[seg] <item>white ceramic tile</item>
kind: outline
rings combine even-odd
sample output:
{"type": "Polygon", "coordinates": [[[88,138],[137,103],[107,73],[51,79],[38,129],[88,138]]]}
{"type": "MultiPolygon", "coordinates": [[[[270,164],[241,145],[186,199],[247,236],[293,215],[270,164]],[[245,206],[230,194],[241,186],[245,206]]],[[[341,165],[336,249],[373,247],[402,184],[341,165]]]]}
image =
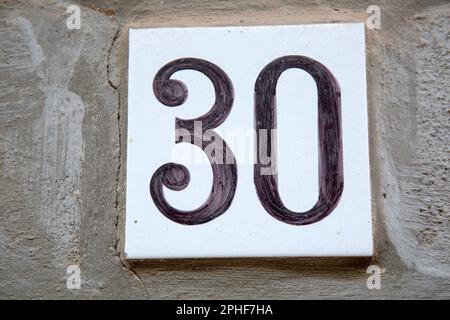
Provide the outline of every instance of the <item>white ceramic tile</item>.
{"type": "MultiPolygon", "coordinates": [[[[248,27],[129,29],[129,66],[126,225],[125,251],[128,259],[165,258],[301,256],[372,256],[372,239],[366,90],[364,24],[324,24],[316,25],[248,27]],[[338,81],[341,91],[341,117],[342,125],[344,188],[338,204],[328,216],[314,223],[306,225],[293,225],[276,219],[263,208],[255,190],[253,174],[253,158],[254,92],[255,82],[262,69],[273,60],[286,55],[308,56],[326,66],[338,81]],[[206,76],[197,71],[187,70],[177,72],[171,77],[184,82],[189,91],[187,101],[179,107],[167,107],[157,100],[152,89],[153,80],[159,69],[169,62],[186,57],[204,59],[217,65],[227,74],[234,87],[234,104],[226,120],[216,129],[230,146],[237,160],[237,186],[233,200],[227,211],[211,221],[197,225],[185,225],[172,221],[158,210],[149,192],[150,179],[160,166],[169,162],[179,162],[189,169],[191,181],[185,190],[175,191],[163,188],[169,205],[181,210],[192,210],[203,204],[210,193],[213,177],[211,167],[206,156],[200,148],[187,143],[175,144],[175,118],[189,119],[198,117],[208,112],[214,102],[213,86],[206,76]]],[[[277,86],[278,170],[279,191],[284,205],[292,211],[308,211],[318,199],[318,156],[317,91],[315,82],[304,70],[288,69],[280,76],[277,86]]]]}

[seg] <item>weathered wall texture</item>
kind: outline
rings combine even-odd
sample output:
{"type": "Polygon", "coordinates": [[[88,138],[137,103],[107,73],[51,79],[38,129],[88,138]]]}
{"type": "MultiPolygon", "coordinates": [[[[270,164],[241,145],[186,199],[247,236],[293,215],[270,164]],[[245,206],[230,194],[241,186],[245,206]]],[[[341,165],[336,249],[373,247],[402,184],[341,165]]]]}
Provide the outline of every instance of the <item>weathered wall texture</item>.
{"type": "Polygon", "coordinates": [[[356,298],[450,298],[450,225],[449,200],[450,87],[450,4],[446,1],[343,1],[296,1],[292,0],[196,1],[0,1],[0,202],[1,206],[0,241],[0,298],[356,298]],[[129,27],[294,24],[317,22],[361,22],[367,19],[366,8],[372,4],[381,6],[381,30],[367,30],[367,61],[370,127],[372,190],[376,245],[376,256],[372,259],[262,259],[159,261],[143,265],[130,266],[120,259],[123,235],[127,92],[127,32],[129,27]],[[373,263],[385,268],[381,290],[368,290],[366,268],[373,263]],[[66,267],[79,263],[83,282],[80,290],[66,290],[66,267]],[[82,15],[81,30],[68,30],[66,7],[71,4],[80,5],[82,15]]]}

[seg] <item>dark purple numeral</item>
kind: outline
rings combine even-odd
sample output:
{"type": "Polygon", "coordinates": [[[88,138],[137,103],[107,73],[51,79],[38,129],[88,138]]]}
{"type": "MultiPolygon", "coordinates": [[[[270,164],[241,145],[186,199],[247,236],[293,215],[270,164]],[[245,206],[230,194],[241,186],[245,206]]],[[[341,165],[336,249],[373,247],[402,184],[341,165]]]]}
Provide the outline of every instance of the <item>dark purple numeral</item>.
{"type": "MultiPolygon", "coordinates": [[[[277,219],[286,223],[296,225],[305,225],[319,221],[331,213],[336,206],[343,191],[343,164],[340,105],[340,89],[337,81],[329,70],[322,64],[310,58],[302,56],[284,56],[271,62],[261,71],[255,84],[254,107],[257,144],[257,160],[254,166],[254,181],[259,199],[267,212],[277,219]],[[294,212],[285,207],[278,192],[277,173],[267,169],[267,163],[261,159],[261,154],[265,151],[269,159],[276,159],[276,138],[272,133],[272,129],[276,129],[276,85],[281,74],[286,70],[291,68],[299,68],[309,73],[316,83],[318,95],[319,176],[319,195],[318,200],[310,210],[305,212],[294,212]],[[261,135],[265,132],[265,138],[261,135]]],[[[270,163],[271,166],[276,168],[276,163],[270,163]]],[[[301,95],[297,98],[301,102],[301,95]]]]}
{"type": "Polygon", "coordinates": [[[193,144],[201,148],[206,154],[211,164],[213,175],[213,185],[209,196],[203,205],[193,211],[181,211],[168,204],[163,191],[163,186],[176,191],[184,189],[190,181],[189,171],[185,166],[175,163],[168,163],[158,168],[152,177],[150,184],[150,193],[155,204],[166,217],[178,223],[188,225],[195,225],[205,223],[214,219],[226,211],[231,204],[235,193],[237,181],[237,169],[234,155],[220,136],[212,130],[224,122],[230,112],[233,103],[234,95],[232,84],[225,72],[216,65],[204,60],[192,58],[183,58],[171,62],[162,67],[157,73],[153,82],[153,90],[156,97],[163,104],[171,107],[183,104],[189,92],[183,82],[170,78],[174,73],[181,70],[196,70],[207,76],[213,84],[215,92],[215,103],[207,113],[200,117],[193,119],[175,119],[175,128],[184,130],[189,133],[189,140],[185,136],[177,137],[175,143],[186,142],[193,144]],[[211,143],[218,150],[222,151],[222,159],[218,159],[217,152],[206,152],[206,148],[211,148],[211,143]],[[204,139],[205,135],[213,134],[215,139],[211,142],[204,139]],[[201,124],[200,132],[195,128],[196,124],[201,124]]]}

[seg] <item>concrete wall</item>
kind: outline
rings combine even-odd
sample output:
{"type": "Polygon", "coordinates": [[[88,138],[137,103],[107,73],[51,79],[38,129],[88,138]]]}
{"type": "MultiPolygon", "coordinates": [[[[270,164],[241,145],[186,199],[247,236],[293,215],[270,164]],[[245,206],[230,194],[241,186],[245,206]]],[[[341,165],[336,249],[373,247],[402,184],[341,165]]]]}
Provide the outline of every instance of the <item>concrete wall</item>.
{"type": "Polygon", "coordinates": [[[297,1],[291,0],[195,1],[10,1],[0,0],[0,203],[1,207],[0,240],[0,298],[351,298],[450,298],[449,199],[449,112],[450,5],[447,1],[389,0],[363,1],[297,1]],[[381,30],[367,30],[367,62],[370,123],[371,167],[376,254],[372,259],[260,259],[161,261],[131,266],[122,260],[127,103],[127,31],[130,27],[295,24],[318,22],[361,22],[367,19],[366,9],[371,3],[381,7],[381,30]],[[67,290],[66,285],[66,267],[76,263],[81,267],[82,284],[80,290],[67,290]],[[368,290],[366,268],[373,263],[383,268],[381,290],[368,290]],[[82,17],[81,30],[68,30],[66,7],[71,4],[80,5],[82,17]]]}

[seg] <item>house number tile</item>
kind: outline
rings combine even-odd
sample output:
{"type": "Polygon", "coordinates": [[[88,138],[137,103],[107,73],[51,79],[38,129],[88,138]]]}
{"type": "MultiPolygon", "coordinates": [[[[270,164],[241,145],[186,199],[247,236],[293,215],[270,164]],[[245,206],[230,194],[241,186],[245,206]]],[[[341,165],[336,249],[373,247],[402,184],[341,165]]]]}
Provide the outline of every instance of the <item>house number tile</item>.
{"type": "Polygon", "coordinates": [[[337,256],[371,256],[373,244],[371,215],[364,29],[364,24],[320,24],[314,25],[248,27],[179,28],[133,29],[129,30],[128,123],[125,252],[128,259],[242,257],[337,256]]]}

